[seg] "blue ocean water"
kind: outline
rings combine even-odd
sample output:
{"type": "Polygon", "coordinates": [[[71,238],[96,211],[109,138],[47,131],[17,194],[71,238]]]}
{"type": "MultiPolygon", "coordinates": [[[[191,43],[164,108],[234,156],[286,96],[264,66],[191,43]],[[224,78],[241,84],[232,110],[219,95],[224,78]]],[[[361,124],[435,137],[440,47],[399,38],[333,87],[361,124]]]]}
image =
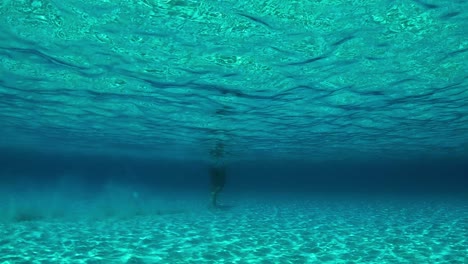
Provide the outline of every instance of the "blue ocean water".
{"type": "Polygon", "coordinates": [[[270,0],[253,1],[135,0],[90,1],[54,0],[1,0],[0,5],[0,263],[416,263],[468,263],[468,46],[468,2],[463,0],[290,1],[270,0]]]}

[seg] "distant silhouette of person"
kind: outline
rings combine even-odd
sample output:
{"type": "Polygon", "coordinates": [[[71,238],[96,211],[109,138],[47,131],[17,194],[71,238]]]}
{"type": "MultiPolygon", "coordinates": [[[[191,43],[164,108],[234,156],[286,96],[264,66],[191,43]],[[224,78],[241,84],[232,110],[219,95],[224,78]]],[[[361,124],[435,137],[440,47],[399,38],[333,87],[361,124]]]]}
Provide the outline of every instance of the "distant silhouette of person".
{"type": "Polygon", "coordinates": [[[223,190],[226,180],[226,171],[225,167],[222,165],[220,166],[213,166],[210,171],[211,183],[211,202],[213,206],[214,207],[218,207],[218,194],[223,190]]]}
{"type": "Polygon", "coordinates": [[[215,164],[212,165],[210,169],[211,193],[211,203],[214,208],[218,207],[218,195],[223,189],[225,185],[226,181],[226,168],[224,164],[220,160],[224,155],[224,144],[219,142],[218,142],[215,149],[211,151],[211,155],[215,160],[215,164]]]}

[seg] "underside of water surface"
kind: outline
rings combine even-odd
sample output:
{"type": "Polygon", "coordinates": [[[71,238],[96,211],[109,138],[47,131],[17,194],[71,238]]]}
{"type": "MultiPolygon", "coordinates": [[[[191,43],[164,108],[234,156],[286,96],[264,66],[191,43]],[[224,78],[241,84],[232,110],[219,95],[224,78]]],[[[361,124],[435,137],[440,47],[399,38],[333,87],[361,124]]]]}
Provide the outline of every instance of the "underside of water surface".
{"type": "Polygon", "coordinates": [[[408,158],[421,155],[467,155],[467,27],[466,1],[433,1],[433,5],[412,1],[240,1],[81,1],[35,0],[31,1],[3,1],[0,5],[2,29],[0,35],[1,73],[1,145],[62,151],[67,150],[194,158],[204,159],[215,140],[224,140],[231,159],[249,159],[270,158],[340,159],[352,157],[397,156],[408,158]]]}

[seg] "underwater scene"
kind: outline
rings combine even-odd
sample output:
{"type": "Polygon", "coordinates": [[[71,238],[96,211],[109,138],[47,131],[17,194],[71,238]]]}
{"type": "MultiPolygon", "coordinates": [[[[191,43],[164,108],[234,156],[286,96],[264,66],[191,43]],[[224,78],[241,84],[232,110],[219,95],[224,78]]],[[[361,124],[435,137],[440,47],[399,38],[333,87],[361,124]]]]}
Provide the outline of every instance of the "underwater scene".
{"type": "Polygon", "coordinates": [[[468,0],[37,0],[0,0],[0,264],[53,263],[171,263],[350,264],[355,263],[468,264],[468,0]]]}

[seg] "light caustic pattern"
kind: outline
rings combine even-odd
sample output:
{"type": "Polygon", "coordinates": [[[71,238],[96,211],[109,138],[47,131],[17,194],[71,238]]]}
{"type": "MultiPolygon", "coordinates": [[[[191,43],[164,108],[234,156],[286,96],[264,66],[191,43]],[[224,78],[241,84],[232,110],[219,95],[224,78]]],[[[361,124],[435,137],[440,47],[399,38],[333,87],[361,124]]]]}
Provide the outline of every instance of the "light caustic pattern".
{"type": "Polygon", "coordinates": [[[458,204],[412,202],[405,205],[394,203],[350,203],[349,199],[339,204],[305,201],[242,201],[242,206],[228,211],[210,212],[205,209],[195,210],[192,204],[186,209],[174,214],[143,215],[134,217],[108,217],[96,219],[87,219],[86,215],[79,217],[77,221],[55,221],[21,222],[3,226],[0,222],[0,260],[13,263],[40,261],[67,263],[99,263],[103,262],[124,263],[282,263],[440,263],[461,264],[466,263],[467,240],[466,235],[466,206],[458,204]]]}

